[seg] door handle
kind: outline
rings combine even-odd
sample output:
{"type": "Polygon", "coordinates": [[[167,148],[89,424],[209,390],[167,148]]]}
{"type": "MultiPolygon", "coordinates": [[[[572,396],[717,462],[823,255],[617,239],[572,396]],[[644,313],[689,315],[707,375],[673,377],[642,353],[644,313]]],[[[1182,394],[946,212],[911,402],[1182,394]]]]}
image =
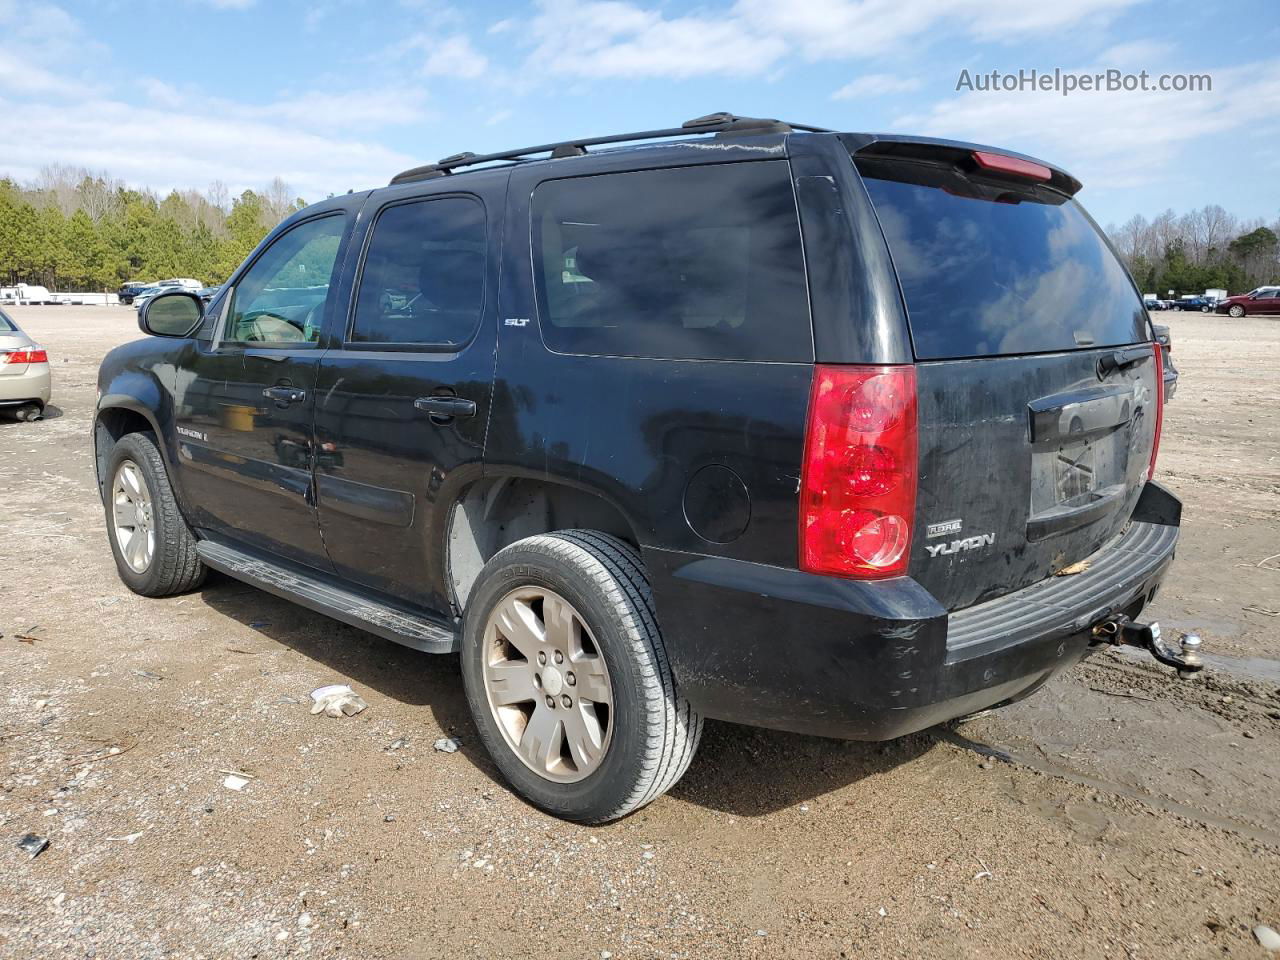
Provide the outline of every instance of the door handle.
{"type": "Polygon", "coordinates": [[[466,418],[474,416],[478,410],[475,401],[455,396],[430,396],[416,399],[413,404],[416,409],[429,413],[434,418],[466,418]]]}
{"type": "Polygon", "coordinates": [[[275,386],[262,390],[263,397],[274,401],[279,407],[285,407],[291,404],[304,401],[306,396],[305,391],[291,386],[275,386]]]}

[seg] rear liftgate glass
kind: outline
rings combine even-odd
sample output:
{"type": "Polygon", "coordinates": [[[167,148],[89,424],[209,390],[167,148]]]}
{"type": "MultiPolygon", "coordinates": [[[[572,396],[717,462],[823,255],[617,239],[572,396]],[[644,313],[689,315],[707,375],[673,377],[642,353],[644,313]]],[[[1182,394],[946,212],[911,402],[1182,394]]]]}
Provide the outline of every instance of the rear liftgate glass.
{"type": "Polygon", "coordinates": [[[1090,556],[1121,531],[1152,468],[1160,413],[1160,374],[1139,295],[1097,227],[1060,185],[1069,179],[1031,161],[998,154],[914,146],[891,155],[854,155],[876,210],[904,292],[916,360],[919,476],[908,571],[950,609],[962,608],[1042,580],[1090,556]]]}

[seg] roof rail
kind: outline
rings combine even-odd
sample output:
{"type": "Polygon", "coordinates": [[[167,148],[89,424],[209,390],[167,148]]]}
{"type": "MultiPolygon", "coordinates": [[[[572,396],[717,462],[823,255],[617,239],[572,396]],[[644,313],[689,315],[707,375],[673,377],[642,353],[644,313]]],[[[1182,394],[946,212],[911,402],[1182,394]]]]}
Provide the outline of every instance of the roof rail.
{"type": "Polygon", "coordinates": [[[447,156],[436,163],[416,167],[399,173],[389,181],[392,185],[423,180],[446,175],[459,168],[500,161],[521,162],[540,154],[548,154],[552,159],[585,155],[589,146],[678,137],[707,133],[727,136],[773,133],[786,133],[795,130],[818,133],[832,132],[826,128],[771,119],[741,117],[725,112],[717,112],[686,121],[680,127],[564,141],[481,155],[469,151],[447,156]]]}

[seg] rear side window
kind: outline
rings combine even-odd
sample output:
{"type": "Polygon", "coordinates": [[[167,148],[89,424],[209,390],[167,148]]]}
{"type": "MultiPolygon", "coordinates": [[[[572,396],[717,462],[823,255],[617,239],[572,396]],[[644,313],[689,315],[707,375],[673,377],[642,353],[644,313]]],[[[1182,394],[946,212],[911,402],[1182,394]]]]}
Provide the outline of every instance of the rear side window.
{"type": "Polygon", "coordinates": [[[542,335],[548,348],[561,353],[683,359],[812,361],[813,351],[800,233],[788,164],[782,160],[643,171],[543,182],[532,197],[533,237],[542,335]]]}
{"type": "Polygon", "coordinates": [[[1041,186],[1015,187],[972,179],[952,167],[861,159],[857,163],[879,218],[903,288],[916,357],[933,359],[1049,352],[1126,344],[1146,340],[1143,305],[1121,264],[1077,202],[1041,186]]]}
{"type": "Polygon", "coordinates": [[[350,342],[455,346],[469,340],[479,321],[483,304],[485,252],[485,212],[478,200],[462,197],[444,197],[397,204],[381,211],[374,225],[361,278],[350,342]]]}

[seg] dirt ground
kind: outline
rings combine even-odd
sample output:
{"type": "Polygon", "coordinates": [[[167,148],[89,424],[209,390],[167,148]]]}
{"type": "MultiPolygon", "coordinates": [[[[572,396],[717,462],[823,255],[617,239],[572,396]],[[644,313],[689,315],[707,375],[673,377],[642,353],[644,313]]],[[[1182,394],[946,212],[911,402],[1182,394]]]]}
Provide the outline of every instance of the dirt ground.
{"type": "Polygon", "coordinates": [[[634,957],[1265,957],[1250,930],[1259,922],[1280,928],[1280,373],[1280,322],[1167,314],[1183,379],[1168,409],[1158,474],[1186,503],[1180,555],[1153,612],[1167,628],[1198,630],[1214,660],[1203,678],[1181,682],[1149,661],[1105,651],[1025,702],[954,729],[936,729],[884,745],[848,743],[711,724],[692,769],[673,792],[624,822],[591,830],[544,817],[507,792],[472,734],[455,659],[417,654],[218,576],[194,595],[158,601],[133,597],[116,577],[93,484],[90,433],[97,363],[106,349],[138,335],[130,308],[20,308],[10,311],[52,354],[55,407],[43,423],[0,423],[0,956],[9,957],[634,957]],[[331,682],[351,682],[370,708],[342,721],[308,714],[308,691],[331,682]],[[50,846],[34,860],[15,845],[28,832],[48,837],[50,846]],[[434,740],[460,736],[460,753],[436,752],[434,740]],[[251,778],[239,793],[223,785],[228,771],[251,778]]]}

